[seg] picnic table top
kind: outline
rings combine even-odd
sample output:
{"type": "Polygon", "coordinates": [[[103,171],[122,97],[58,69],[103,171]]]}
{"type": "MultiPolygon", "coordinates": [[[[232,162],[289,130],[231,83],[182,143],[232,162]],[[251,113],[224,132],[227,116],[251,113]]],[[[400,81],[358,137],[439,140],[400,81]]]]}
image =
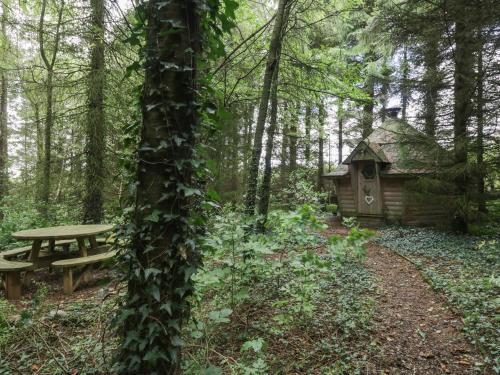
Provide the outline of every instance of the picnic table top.
{"type": "Polygon", "coordinates": [[[61,239],[70,239],[93,236],[99,234],[107,232],[113,229],[113,226],[108,224],[91,224],[87,225],[71,225],[52,227],[24,230],[13,233],[12,237],[23,240],[48,240],[52,239],[56,240],[61,239]]]}

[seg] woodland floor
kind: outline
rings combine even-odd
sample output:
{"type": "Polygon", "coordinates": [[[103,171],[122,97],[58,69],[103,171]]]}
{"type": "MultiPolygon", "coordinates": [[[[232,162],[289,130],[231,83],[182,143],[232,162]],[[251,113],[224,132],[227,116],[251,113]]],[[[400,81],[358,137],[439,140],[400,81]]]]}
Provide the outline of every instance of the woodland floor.
{"type": "MultiPolygon", "coordinates": [[[[377,244],[370,243],[367,249],[366,266],[375,276],[377,283],[374,341],[379,353],[368,361],[364,374],[413,374],[418,375],[451,374],[455,375],[468,374],[490,374],[485,370],[479,370],[475,364],[482,362],[480,357],[461,331],[462,323],[461,318],[448,307],[444,298],[432,290],[412,263],[394,252],[377,244]]],[[[117,293],[117,284],[108,282],[113,279],[107,271],[99,271],[94,276],[94,281],[71,296],[62,295],[60,275],[49,274],[41,281],[50,285],[47,298],[53,304],[58,304],[61,309],[66,310],[73,302],[100,300],[99,295],[104,289],[108,295],[117,293]]],[[[15,304],[18,309],[23,309],[29,304],[35,290],[29,289],[24,300],[15,304]]],[[[328,229],[329,234],[347,234],[347,229],[335,224],[328,229]]]]}
{"type": "MultiPolygon", "coordinates": [[[[377,310],[375,316],[375,339],[381,352],[367,368],[374,374],[413,374],[417,375],[444,374],[466,374],[489,373],[475,369],[475,363],[481,363],[480,358],[461,332],[461,319],[445,305],[445,300],[432,290],[412,263],[390,250],[382,246],[370,243],[367,249],[366,266],[376,277],[378,286],[377,297],[377,310]]],[[[335,224],[331,231],[340,234],[348,234],[346,229],[335,224]]]]}

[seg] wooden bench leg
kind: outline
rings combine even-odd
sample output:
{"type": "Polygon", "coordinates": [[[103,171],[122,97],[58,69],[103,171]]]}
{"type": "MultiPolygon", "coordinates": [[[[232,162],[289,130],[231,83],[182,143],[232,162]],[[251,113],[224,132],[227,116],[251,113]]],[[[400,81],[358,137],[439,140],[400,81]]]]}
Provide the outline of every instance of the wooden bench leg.
{"type": "Polygon", "coordinates": [[[21,298],[21,287],[22,285],[21,280],[20,273],[19,271],[17,272],[7,272],[6,275],[6,289],[7,299],[10,300],[17,300],[21,298]]]}
{"type": "Polygon", "coordinates": [[[71,268],[64,268],[63,273],[63,286],[64,294],[68,294],[66,295],[72,294],[73,290],[73,273],[71,268]]]}

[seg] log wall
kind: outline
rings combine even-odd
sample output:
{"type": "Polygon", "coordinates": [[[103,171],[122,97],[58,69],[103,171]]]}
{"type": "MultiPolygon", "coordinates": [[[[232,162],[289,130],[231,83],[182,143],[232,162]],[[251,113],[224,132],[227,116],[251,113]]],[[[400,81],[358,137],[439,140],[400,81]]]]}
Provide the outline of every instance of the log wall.
{"type": "Polygon", "coordinates": [[[336,190],[339,204],[339,210],[342,216],[352,216],[357,214],[355,196],[352,186],[350,178],[343,178],[335,181],[336,190]]]}

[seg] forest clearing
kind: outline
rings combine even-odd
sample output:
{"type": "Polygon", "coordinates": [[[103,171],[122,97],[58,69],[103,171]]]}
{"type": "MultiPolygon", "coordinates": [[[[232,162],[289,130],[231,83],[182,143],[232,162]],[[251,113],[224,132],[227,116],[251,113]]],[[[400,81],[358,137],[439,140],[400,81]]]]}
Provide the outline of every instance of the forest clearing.
{"type": "Polygon", "coordinates": [[[500,4],[494,0],[0,0],[0,374],[191,374],[195,375],[334,374],[500,374],[500,53],[500,4]]]}

